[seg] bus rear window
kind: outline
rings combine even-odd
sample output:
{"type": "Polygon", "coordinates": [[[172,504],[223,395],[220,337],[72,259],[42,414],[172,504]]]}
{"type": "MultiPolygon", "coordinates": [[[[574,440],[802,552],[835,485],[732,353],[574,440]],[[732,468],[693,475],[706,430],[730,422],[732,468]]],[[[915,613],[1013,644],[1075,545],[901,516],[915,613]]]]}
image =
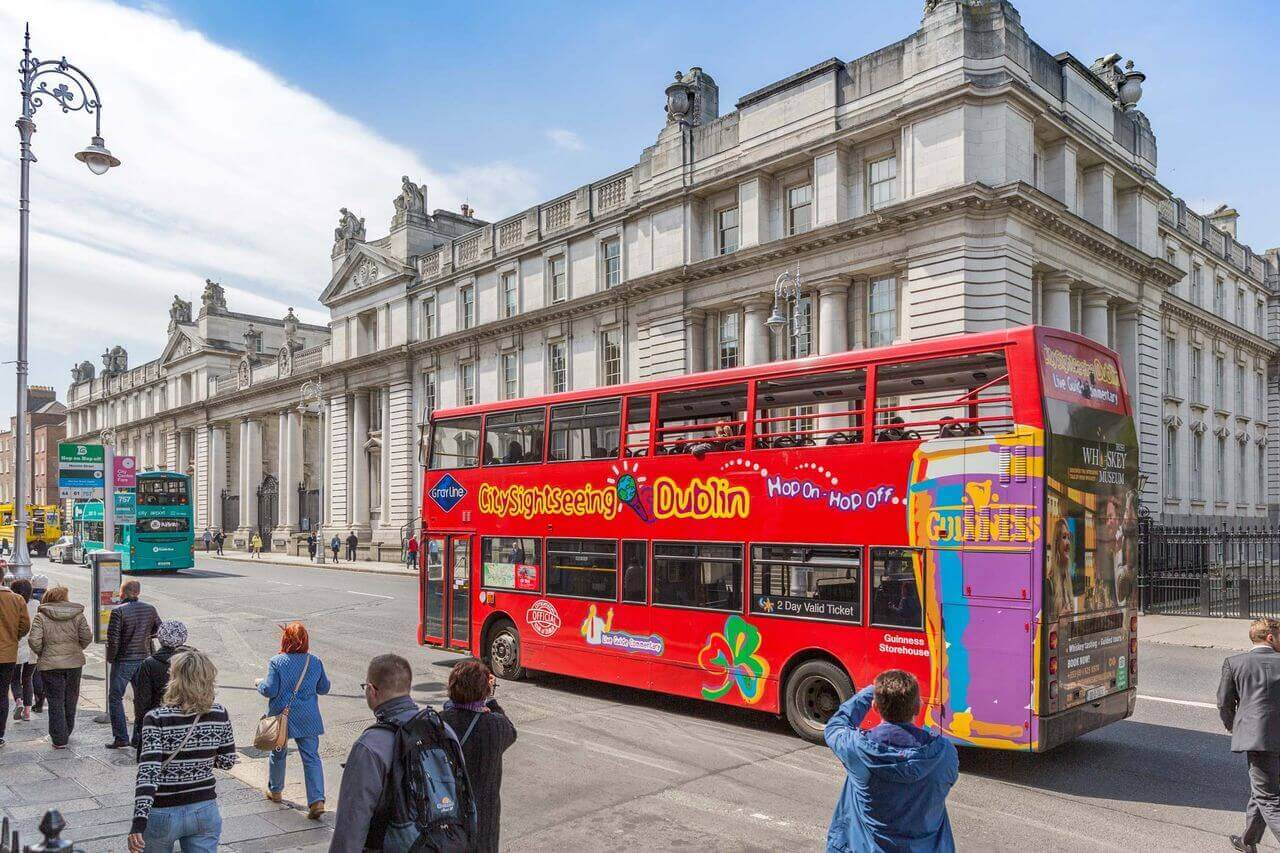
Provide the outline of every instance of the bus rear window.
{"type": "Polygon", "coordinates": [[[172,506],[185,505],[189,502],[187,480],[179,477],[140,477],[137,481],[137,499],[140,504],[150,506],[172,506]]]}
{"type": "Polygon", "coordinates": [[[433,470],[465,468],[476,467],[478,460],[478,450],[480,443],[481,418],[477,415],[437,421],[434,425],[431,446],[429,468],[433,470]]]}

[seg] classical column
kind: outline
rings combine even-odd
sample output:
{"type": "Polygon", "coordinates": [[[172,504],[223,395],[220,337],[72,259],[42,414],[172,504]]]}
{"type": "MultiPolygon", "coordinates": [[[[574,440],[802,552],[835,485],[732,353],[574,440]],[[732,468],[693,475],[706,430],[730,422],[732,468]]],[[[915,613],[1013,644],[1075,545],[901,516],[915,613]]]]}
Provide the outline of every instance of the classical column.
{"type": "Polygon", "coordinates": [[[180,428],[177,432],[177,455],[174,469],[179,473],[186,474],[190,473],[192,454],[192,434],[190,430],[180,428]]]}
{"type": "Polygon", "coordinates": [[[222,515],[222,493],[227,487],[227,452],[226,429],[223,425],[214,424],[209,426],[209,456],[208,493],[210,526],[215,530],[226,529],[222,515]]]}
{"type": "Polygon", "coordinates": [[[1134,408],[1138,406],[1137,396],[1139,315],[1138,305],[1131,303],[1125,303],[1117,309],[1116,336],[1115,349],[1121,357],[1121,364],[1130,394],[1134,399],[1134,408]]]}
{"type": "Polygon", "coordinates": [[[1068,272],[1054,271],[1043,275],[1042,280],[1041,309],[1041,322],[1045,325],[1069,331],[1071,327],[1071,289],[1073,278],[1068,272]]]}
{"type": "Polygon", "coordinates": [[[297,482],[301,471],[295,467],[293,445],[295,440],[292,427],[292,420],[297,413],[287,408],[278,413],[278,427],[279,515],[277,521],[276,531],[281,538],[287,538],[296,527],[297,509],[297,482]]]}
{"type": "Polygon", "coordinates": [[[744,303],[743,357],[744,366],[769,362],[769,329],[765,324],[771,305],[767,299],[755,299],[744,303]]]}
{"type": "Polygon", "coordinates": [[[818,353],[823,354],[831,354],[845,351],[849,348],[848,343],[849,314],[848,308],[849,298],[849,283],[842,280],[821,284],[819,288],[819,320],[818,353]]]}
{"type": "Polygon", "coordinates": [[[242,434],[244,441],[241,450],[242,470],[240,503],[241,529],[246,537],[252,535],[252,531],[256,530],[258,517],[257,492],[263,480],[263,466],[262,423],[254,418],[246,418],[242,424],[242,434]]]}
{"type": "Polygon", "coordinates": [[[370,486],[368,453],[365,448],[369,435],[369,414],[370,400],[368,391],[358,391],[353,396],[354,409],[352,423],[352,434],[349,441],[349,460],[351,473],[352,495],[352,512],[351,523],[362,540],[367,540],[370,523],[370,486]]]}
{"type": "Polygon", "coordinates": [[[380,467],[380,520],[382,528],[382,539],[389,543],[398,543],[399,535],[397,527],[392,520],[391,496],[392,462],[392,408],[391,403],[392,389],[389,385],[383,387],[379,396],[382,411],[380,437],[381,442],[380,467]]]}
{"type": "Polygon", "coordinates": [[[684,311],[685,327],[685,373],[692,373],[701,372],[707,369],[706,351],[707,347],[707,316],[705,310],[693,308],[684,311]]]}
{"type": "Polygon", "coordinates": [[[1105,291],[1095,288],[1088,290],[1085,294],[1083,302],[1082,334],[1092,340],[1105,346],[1109,345],[1108,324],[1108,308],[1109,296],[1105,291]]]}

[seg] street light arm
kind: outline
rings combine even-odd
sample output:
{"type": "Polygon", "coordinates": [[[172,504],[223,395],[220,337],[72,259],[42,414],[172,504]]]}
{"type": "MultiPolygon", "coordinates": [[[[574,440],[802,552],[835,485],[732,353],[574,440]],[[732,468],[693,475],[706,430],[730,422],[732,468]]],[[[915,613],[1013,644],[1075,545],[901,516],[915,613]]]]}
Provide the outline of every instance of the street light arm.
{"type": "Polygon", "coordinates": [[[47,95],[57,101],[63,112],[82,111],[95,116],[95,135],[101,136],[101,101],[95,85],[85,72],[63,59],[56,61],[40,61],[34,58],[22,61],[25,89],[29,99],[24,111],[27,117],[32,117],[44,103],[43,96],[47,95]],[[37,82],[40,78],[50,75],[58,77],[64,81],[52,89],[47,88],[50,81],[37,82]],[[73,90],[65,81],[69,81],[77,87],[73,90]]]}

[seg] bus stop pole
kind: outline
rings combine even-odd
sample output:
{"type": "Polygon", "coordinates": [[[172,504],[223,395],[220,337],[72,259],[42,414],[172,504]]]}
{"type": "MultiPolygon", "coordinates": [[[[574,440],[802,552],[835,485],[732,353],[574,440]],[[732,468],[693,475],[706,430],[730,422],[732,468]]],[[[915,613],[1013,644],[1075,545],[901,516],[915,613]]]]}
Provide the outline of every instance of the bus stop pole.
{"type": "MultiPolygon", "coordinates": [[[[114,555],[114,447],[107,444],[104,448],[103,468],[103,551],[114,555]]],[[[93,585],[93,613],[95,634],[98,634],[101,593],[100,585],[101,571],[97,562],[91,557],[93,585]]],[[[96,723],[109,723],[111,678],[111,665],[104,653],[104,714],[94,718],[96,723]]],[[[107,637],[94,637],[97,641],[106,644],[107,637]]]]}

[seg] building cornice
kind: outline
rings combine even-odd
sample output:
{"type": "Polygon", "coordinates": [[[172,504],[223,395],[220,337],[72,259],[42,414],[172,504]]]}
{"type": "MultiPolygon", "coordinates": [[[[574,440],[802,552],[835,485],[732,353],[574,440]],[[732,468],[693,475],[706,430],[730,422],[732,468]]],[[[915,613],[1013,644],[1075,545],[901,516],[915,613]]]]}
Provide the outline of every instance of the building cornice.
{"type": "Polygon", "coordinates": [[[1203,329],[1217,339],[1223,340],[1239,348],[1245,348],[1264,358],[1271,359],[1280,353],[1280,347],[1254,334],[1242,331],[1241,327],[1227,322],[1215,315],[1193,306],[1175,294],[1170,293],[1165,296],[1162,305],[1167,316],[1189,325],[1194,325],[1203,329]]]}

